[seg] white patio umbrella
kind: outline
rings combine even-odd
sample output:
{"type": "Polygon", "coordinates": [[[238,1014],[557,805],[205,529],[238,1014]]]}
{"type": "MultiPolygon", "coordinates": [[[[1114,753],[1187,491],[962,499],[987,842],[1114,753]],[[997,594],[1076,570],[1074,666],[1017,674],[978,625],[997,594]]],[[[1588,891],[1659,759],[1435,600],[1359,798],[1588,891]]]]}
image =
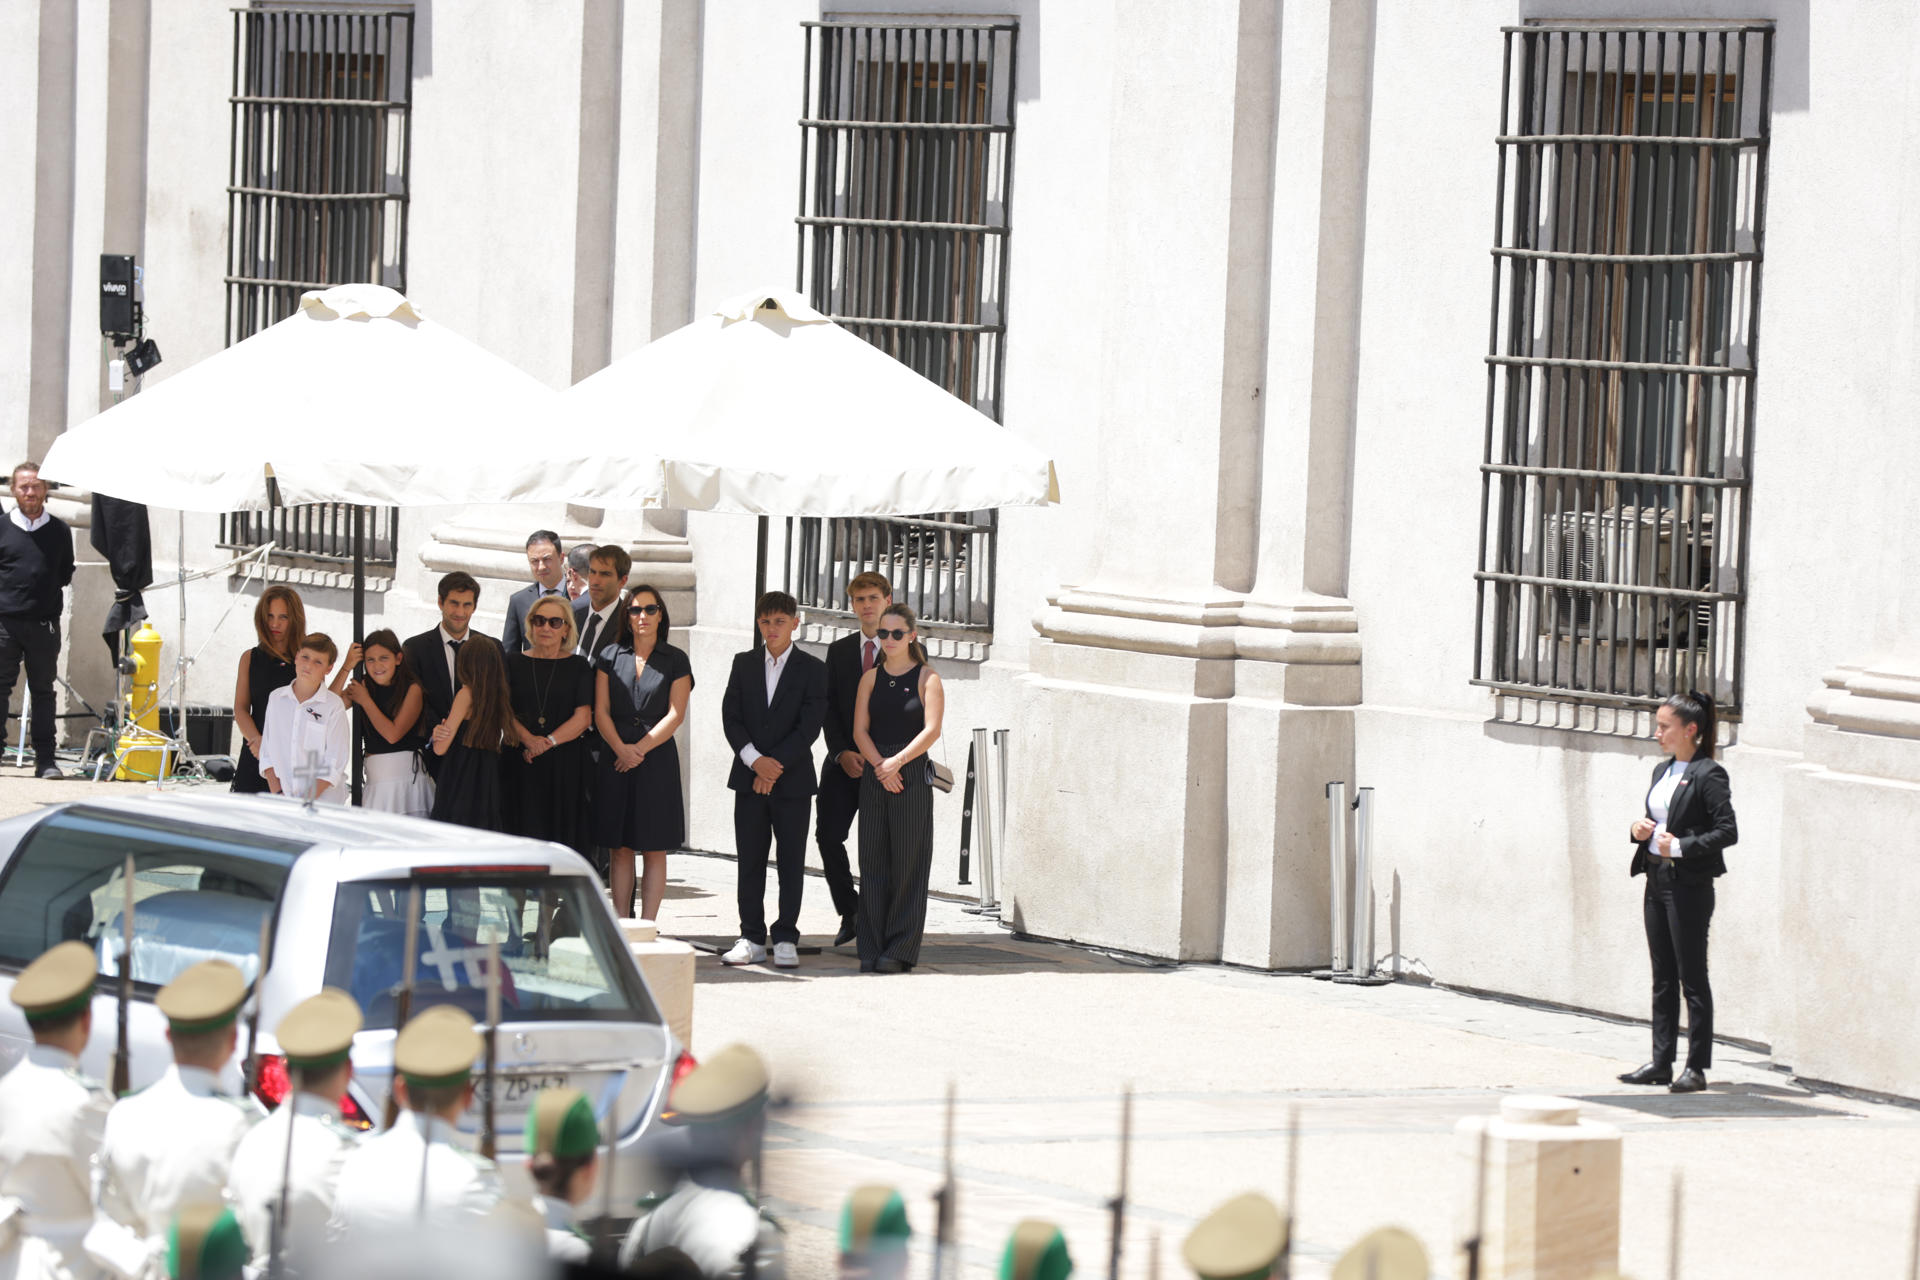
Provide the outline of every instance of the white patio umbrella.
{"type": "Polygon", "coordinates": [[[646,459],[658,455],[665,483],[659,506],[782,516],[886,516],[1057,503],[1057,483],[1051,461],[1036,448],[926,378],[834,323],[792,293],[769,291],[744,295],[581,381],[561,396],[565,426],[550,438],[549,468],[573,501],[616,507],[650,505],[646,459]]]}
{"type": "MultiPolygon", "coordinates": [[[[543,466],[558,395],[530,375],[422,315],[401,293],[380,286],[360,284],[307,293],[295,314],[76,426],[57,439],[41,464],[45,478],[153,506],[207,513],[269,506],[268,476],[277,482],[279,502],[422,506],[541,500],[533,481],[543,466]]],[[[634,507],[660,500],[658,465],[627,478],[634,507]]]]}

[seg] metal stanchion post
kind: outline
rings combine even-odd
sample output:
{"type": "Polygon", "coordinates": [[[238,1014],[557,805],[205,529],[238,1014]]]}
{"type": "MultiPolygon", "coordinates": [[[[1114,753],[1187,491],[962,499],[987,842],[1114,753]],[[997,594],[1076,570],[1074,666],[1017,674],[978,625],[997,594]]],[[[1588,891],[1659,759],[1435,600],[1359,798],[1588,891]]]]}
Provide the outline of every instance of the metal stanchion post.
{"type": "Polygon", "coordinates": [[[976,763],[973,810],[973,836],[978,855],[980,893],[978,906],[965,908],[969,913],[983,915],[996,914],[998,905],[995,892],[994,857],[995,820],[992,793],[993,782],[991,760],[988,750],[989,729],[977,728],[972,731],[971,757],[976,763]]]}
{"type": "Polygon", "coordinates": [[[19,738],[15,753],[15,766],[22,766],[26,764],[29,736],[29,725],[32,707],[32,698],[30,688],[26,688],[23,680],[21,707],[19,722],[19,738]]]}
{"type": "Polygon", "coordinates": [[[1330,866],[1329,885],[1330,915],[1330,962],[1327,969],[1313,971],[1316,977],[1330,977],[1344,971],[1348,924],[1345,904],[1347,785],[1344,781],[1330,781],[1326,785],[1330,866]]]}
{"type": "Polygon", "coordinates": [[[1373,787],[1359,787],[1356,794],[1354,879],[1351,906],[1352,942],[1347,973],[1334,975],[1334,981],[1367,985],[1377,985],[1389,982],[1391,977],[1374,973],[1371,900],[1372,805],[1373,787]]]}

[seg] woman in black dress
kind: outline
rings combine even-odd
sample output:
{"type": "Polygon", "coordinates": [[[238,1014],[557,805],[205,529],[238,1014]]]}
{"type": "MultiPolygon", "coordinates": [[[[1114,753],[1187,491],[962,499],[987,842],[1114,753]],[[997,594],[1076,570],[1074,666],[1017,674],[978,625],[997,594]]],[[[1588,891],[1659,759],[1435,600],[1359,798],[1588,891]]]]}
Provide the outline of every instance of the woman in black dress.
{"type": "Polygon", "coordinates": [[[272,693],[292,683],[295,675],[293,658],[306,631],[302,598],[291,587],[276,584],[263,591],[253,614],[258,643],[239,659],[234,703],[234,721],[244,740],[230,789],[236,793],[265,793],[270,789],[259,771],[258,754],[267,703],[272,693]]]}
{"type": "Polygon", "coordinates": [[[501,645],[488,637],[470,633],[460,650],[455,669],[459,686],[446,719],[432,732],[433,750],[442,757],[431,818],[493,831],[503,830],[501,761],[502,749],[514,740],[514,723],[501,645]]]}
{"type": "Polygon", "coordinates": [[[505,757],[507,829],[519,835],[562,843],[586,856],[592,848],[592,824],[585,810],[588,759],[582,737],[590,727],[594,694],[593,671],[587,659],[573,653],[578,640],[572,607],[560,596],[546,596],[531,606],[524,623],[529,642],[527,652],[507,655],[507,669],[518,750],[509,749],[505,757]]]}
{"type": "Polygon", "coordinates": [[[859,809],[859,862],[861,879],[855,934],[863,972],[906,973],[917,963],[925,920],[933,841],[933,804],[926,753],[941,735],[945,694],[940,676],[932,670],[917,636],[915,614],[904,605],[892,605],[883,613],[877,631],[883,659],[863,675],[857,691],[853,738],[869,767],[863,775],[859,809]]]}
{"type": "Polygon", "coordinates": [[[673,735],[683,721],[694,682],[688,655],[668,642],[670,618],[661,592],[643,583],[629,593],[619,635],[596,656],[595,720],[604,745],[596,789],[597,841],[610,848],[610,890],[617,913],[632,914],[635,877],[634,856],[637,849],[645,857],[640,886],[640,918],[656,919],[665,884],[667,851],[684,844],[685,822],[678,755],[673,735]]]}

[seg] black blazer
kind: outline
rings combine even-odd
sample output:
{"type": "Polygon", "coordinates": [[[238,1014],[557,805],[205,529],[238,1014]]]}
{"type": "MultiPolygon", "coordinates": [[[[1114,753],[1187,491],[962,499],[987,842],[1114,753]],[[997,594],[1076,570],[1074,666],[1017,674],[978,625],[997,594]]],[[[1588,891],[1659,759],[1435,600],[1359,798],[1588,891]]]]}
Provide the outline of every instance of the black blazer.
{"type": "MultiPolygon", "coordinates": [[[[1739,837],[1731,799],[1730,780],[1726,770],[1715,760],[1696,756],[1688,765],[1674,793],[1666,826],[1680,844],[1680,857],[1672,860],[1676,878],[1684,882],[1705,883],[1727,872],[1722,850],[1734,845],[1739,837]]],[[[1629,876],[1647,871],[1659,857],[1648,849],[1648,841],[1633,841],[1635,848],[1629,876]]],[[[1656,783],[1672,764],[1671,756],[1654,767],[1651,780],[1656,783]]]]}
{"type": "Polygon", "coordinates": [[[830,767],[837,768],[836,759],[842,752],[859,750],[853,739],[853,724],[859,684],[863,673],[861,667],[861,646],[865,638],[857,630],[829,644],[825,660],[827,709],[823,728],[830,767]]]}
{"type": "Polygon", "coordinates": [[[430,630],[404,640],[402,647],[423,690],[423,708],[414,732],[423,739],[430,738],[432,732],[448,715],[454,695],[452,678],[449,672],[438,626],[430,630]]]}
{"type": "Polygon", "coordinates": [[[791,650],[770,706],[766,699],[764,650],[757,648],[735,655],[722,704],[723,729],[734,754],[728,785],[734,791],[752,792],[755,773],[739,760],[739,752],[750,742],[761,754],[775,758],[785,769],[770,793],[774,798],[797,798],[814,794],[818,788],[812,746],[819,734],[828,703],[826,664],[795,646],[791,650]]]}
{"type": "MultiPolygon", "coordinates": [[[[527,645],[525,633],[525,619],[541,588],[536,584],[530,584],[509,596],[501,642],[506,654],[520,654],[527,645]]],[[[560,595],[565,599],[563,587],[560,595]]]]}

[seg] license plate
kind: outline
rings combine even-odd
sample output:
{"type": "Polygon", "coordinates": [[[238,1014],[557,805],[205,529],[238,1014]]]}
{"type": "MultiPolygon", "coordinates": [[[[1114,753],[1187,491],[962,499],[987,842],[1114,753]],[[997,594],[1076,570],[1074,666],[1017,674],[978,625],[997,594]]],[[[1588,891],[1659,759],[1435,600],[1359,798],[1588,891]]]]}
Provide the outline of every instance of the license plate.
{"type": "MultiPolygon", "coordinates": [[[[495,1082],[497,1106],[524,1109],[530,1107],[535,1096],[543,1090],[569,1087],[569,1076],[564,1073],[500,1075],[495,1082]]],[[[488,1086],[485,1079],[476,1081],[475,1099],[481,1104],[486,1100],[488,1086]]]]}

